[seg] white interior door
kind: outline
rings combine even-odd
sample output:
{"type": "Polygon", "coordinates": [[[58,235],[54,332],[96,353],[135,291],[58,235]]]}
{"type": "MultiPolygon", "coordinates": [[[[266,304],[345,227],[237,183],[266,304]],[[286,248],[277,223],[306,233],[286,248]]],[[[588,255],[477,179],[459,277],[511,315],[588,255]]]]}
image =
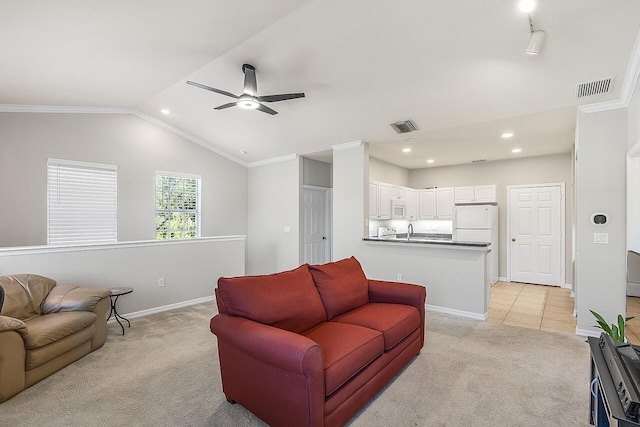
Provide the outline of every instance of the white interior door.
{"type": "Polygon", "coordinates": [[[563,232],[562,228],[564,211],[561,205],[562,201],[560,184],[550,186],[530,187],[522,188],[518,187],[509,189],[509,198],[510,202],[509,211],[510,235],[510,279],[514,281],[538,284],[563,285],[563,232]]]}
{"type": "Polygon", "coordinates": [[[330,261],[329,226],[329,220],[328,199],[329,189],[317,189],[305,187],[303,191],[304,205],[304,262],[311,264],[322,264],[330,261]]]}

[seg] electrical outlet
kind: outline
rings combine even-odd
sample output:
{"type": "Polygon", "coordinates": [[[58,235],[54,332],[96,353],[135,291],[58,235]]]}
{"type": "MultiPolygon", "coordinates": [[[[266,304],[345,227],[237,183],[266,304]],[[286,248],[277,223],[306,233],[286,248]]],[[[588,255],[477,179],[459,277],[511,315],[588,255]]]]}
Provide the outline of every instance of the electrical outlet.
{"type": "Polygon", "coordinates": [[[160,278],[158,282],[158,285],[160,288],[165,287],[165,278],[160,278]]]}
{"type": "Polygon", "coordinates": [[[400,281],[402,280],[402,275],[403,277],[402,273],[398,273],[397,276],[397,280],[400,281]]]}

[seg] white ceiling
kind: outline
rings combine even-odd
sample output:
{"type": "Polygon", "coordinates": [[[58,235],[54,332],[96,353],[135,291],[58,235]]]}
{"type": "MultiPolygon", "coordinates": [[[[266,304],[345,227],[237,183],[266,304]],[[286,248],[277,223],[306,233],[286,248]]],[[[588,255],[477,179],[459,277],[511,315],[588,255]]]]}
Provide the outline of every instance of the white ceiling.
{"type": "Polygon", "coordinates": [[[20,2],[0,0],[0,39],[2,58],[0,69],[0,104],[120,107],[133,108],[156,117],[247,163],[295,153],[304,155],[327,152],[333,145],[359,140],[370,142],[370,155],[407,168],[427,167],[426,158],[434,158],[433,167],[481,159],[494,160],[514,157],[511,148],[522,147],[521,157],[571,151],[578,105],[617,99],[640,26],[640,2],[636,0],[539,0],[533,15],[535,26],[548,34],[541,56],[524,55],[530,32],[527,16],[517,10],[517,0],[402,0],[393,2],[378,0],[257,0],[231,1],[215,0],[57,1],[33,0],[20,2]],[[274,116],[235,108],[217,111],[212,108],[232,99],[184,84],[187,79],[238,94],[243,87],[242,63],[255,65],[259,95],[304,91],[307,98],[268,104],[280,114],[274,116]],[[616,75],[614,89],[610,94],[575,100],[576,83],[616,75]],[[411,118],[420,130],[408,135],[397,135],[388,124],[411,118]],[[508,130],[516,135],[507,142],[499,137],[508,130]],[[168,117],[159,112],[165,107],[172,111],[168,117]],[[403,147],[413,148],[410,154],[401,153],[403,147]]]}

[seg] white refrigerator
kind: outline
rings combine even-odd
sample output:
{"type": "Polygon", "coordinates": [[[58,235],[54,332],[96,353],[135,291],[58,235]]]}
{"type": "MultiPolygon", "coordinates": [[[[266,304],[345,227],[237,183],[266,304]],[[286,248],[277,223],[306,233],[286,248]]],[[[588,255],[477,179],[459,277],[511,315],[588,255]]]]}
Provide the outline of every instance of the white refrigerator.
{"type": "Polygon", "coordinates": [[[492,285],[498,281],[499,265],[499,234],[498,209],[497,205],[481,204],[473,205],[455,205],[453,215],[453,239],[457,241],[476,242],[486,242],[491,243],[491,250],[487,257],[490,282],[492,285]]]}

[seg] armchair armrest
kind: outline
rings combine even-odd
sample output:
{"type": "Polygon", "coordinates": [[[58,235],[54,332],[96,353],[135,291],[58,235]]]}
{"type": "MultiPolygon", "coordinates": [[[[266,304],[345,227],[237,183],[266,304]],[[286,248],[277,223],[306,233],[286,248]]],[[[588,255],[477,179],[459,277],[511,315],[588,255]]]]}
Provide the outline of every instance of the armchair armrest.
{"type": "Polygon", "coordinates": [[[263,324],[244,318],[223,314],[218,314],[210,320],[210,330],[221,340],[250,356],[267,364],[296,373],[304,374],[315,366],[323,368],[323,359],[321,347],[311,339],[295,333],[263,324]]]}
{"type": "Polygon", "coordinates": [[[110,291],[106,289],[74,285],[57,285],[52,289],[43,302],[42,309],[43,314],[68,311],[94,311],[97,304],[104,298],[110,295],[110,291]]]}
{"type": "Polygon", "coordinates": [[[15,331],[20,334],[23,338],[28,334],[27,325],[21,320],[11,317],[0,315],[0,332],[15,331]]]}

